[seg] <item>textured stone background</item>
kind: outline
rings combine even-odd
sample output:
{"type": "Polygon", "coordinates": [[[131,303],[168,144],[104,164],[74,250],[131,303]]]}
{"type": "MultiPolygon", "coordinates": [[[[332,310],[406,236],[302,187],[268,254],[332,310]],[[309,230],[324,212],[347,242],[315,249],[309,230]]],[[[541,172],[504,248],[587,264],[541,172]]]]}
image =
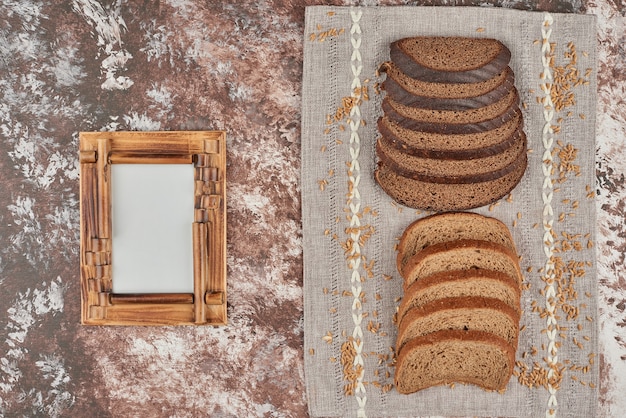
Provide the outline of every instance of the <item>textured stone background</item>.
{"type": "MultiPolygon", "coordinates": [[[[1,0],[0,15],[0,416],[144,417],[247,416],[298,417],[307,415],[303,384],[302,277],[299,188],[300,110],[304,8],[313,2],[295,1],[196,2],[189,0],[153,1],[97,1],[1,0]],[[84,327],[79,324],[78,247],[79,243],[77,137],[79,131],[114,130],[171,130],[222,129],[228,132],[228,234],[229,326],[221,328],[148,328],[84,327]]],[[[626,5],[618,0],[524,1],[432,1],[418,2],[327,2],[323,4],[483,5],[598,15],[599,87],[597,152],[598,260],[601,313],[601,393],[600,416],[621,417],[626,409],[626,228],[626,104],[626,5]]]]}

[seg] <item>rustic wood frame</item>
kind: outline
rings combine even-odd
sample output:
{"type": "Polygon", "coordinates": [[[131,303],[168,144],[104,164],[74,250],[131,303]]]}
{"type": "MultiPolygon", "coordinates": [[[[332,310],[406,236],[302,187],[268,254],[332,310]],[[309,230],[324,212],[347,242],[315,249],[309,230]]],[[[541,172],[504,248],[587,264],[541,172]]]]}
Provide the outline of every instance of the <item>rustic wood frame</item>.
{"type": "Polygon", "coordinates": [[[80,232],[81,322],[85,325],[225,325],[227,321],[226,310],[226,198],[225,194],[226,148],[225,131],[171,131],[167,132],[81,132],[79,136],[80,188],[80,232]],[[112,293],[112,232],[110,164],[194,164],[194,221],[192,225],[194,293],[118,294],[112,293]]]}

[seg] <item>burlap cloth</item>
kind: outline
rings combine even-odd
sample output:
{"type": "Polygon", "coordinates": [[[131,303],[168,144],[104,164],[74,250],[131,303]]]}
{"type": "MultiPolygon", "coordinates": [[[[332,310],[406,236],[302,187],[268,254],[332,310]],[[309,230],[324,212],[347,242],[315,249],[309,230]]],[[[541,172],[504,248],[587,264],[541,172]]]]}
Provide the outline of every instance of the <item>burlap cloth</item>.
{"type": "Polygon", "coordinates": [[[305,375],[310,413],[314,416],[551,416],[592,417],[596,413],[598,376],[596,282],[594,250],[594,158],[596,86],[595,17],[489,8],[405,7],[356,8],[312,7],[306,9],[302,130],[302,179],[305,321],[305,375]],[[406,225],[426,213],[396,205],[372,179],[377,160],[374,152],[382,95],[376,91],[384,76],[377,76],[377,67],[388,58],[390,42],[400,38],[417,35],[492,37],[501,40],[512,52],[511,62],[523,110],[529,150],[529,166],[522,181],[509,196],[494,205],[474,210],[506,222],[515,238],[525,276],[522,304],[523,309],[516,371],[504,394],[488,392],[470,385],[441,386],[402,396],[393,387],[393,351],[397,329],[392,319],[402,292],[401,279],[395,267],[395,245],[406,225]],[[562,90],[552,103],[546,102],[551,90],[542,90],[542,83],[553,80],[562,90]],[[560,74],[573,81],[567,86],[560,74]],[[353,95],[361,100],[345,100],[353,95]]]}

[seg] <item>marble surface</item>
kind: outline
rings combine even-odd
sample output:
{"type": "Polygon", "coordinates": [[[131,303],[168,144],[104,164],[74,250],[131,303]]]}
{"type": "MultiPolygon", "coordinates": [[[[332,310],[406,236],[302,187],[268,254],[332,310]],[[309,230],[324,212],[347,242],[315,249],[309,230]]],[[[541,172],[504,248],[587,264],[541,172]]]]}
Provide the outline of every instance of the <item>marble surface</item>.
{"type": "MultiPolygon", "coordinates": [[[[0,416],[147,417],[246,416],[307,417],[303,375],[301,215],[299,191],[300,117],[304,7],[314,3],[299,1],[196,2],[187,0],[153,2],[76,0],[72,1],[7,0],[0,2],[0,416]],[[228,131],[228,265],[229,325],[221,328],[193,327],[84,327],[79,324],[80,297],[78,283],[78,132],[102,130],[170,130],[221,129],[228,131]]],[[[626,6],[618,0],[524,1],[435,0],[408,4],[478,5],[592,14],[598,15],[599,95],[597,114],[597,262],[599,274],[601,393],[598,416],[621,417],[626,406],[626,306],[626,108],[623,97],[626,90],[626,6]]],[[[393,5],[406,2],[367,1],[325,4],[393,5]]]]}

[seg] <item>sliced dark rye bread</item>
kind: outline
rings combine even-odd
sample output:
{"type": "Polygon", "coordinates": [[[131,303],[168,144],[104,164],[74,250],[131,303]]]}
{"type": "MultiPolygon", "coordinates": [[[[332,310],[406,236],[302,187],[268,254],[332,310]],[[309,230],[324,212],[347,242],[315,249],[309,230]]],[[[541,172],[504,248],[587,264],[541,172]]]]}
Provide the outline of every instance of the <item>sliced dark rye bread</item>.
{"type": "Polygon", "coordinates": [[[498,271],[516,278],[521,287],[523,279],[516,252],[505,246],[493,242],[471,239],[458,240],[431,245],[418,252],[408,260],[401,272],[404,282],[404,291],[416,281],[434,274],[446,271],[475,269],[479,268],[498,271]]]}
{"type": "Polygon", "coordinates": [[[495,202],[508,194],[519,182],[523,176],[527,165],[526,153],[523,153],[523,158],[511,172],[499,178],[485,182],[449,184],[426,182],[401,176],[395,172],[389,167],[379,162],[378,167],[374,174],[377,182],[388,195],[400,204],[413,208],[436,211],[463,210],[484,206],[495,202]]]}
{"type": "Polygon", "coordinates": [[[506,149],[499,154],[475,159],[440,159],[424,158],[405,154],[389,144],[385,137],[378,138],[376,152],[380,160],[398,174],[408,178],[435,183],[472,183],[489,181],[504,176],[512,171],[525,159],[526,147],[526,138],[522,131],[515,133],[517,140],[512,143],[510,148],[506,149]]]}
{"type": "Polygon", "coordinates": [[[520,314],[499,299],[471,296],[440,298],[421,306],[410,309],[399,323],[399,329],[396,344],[396,349],[401,351],[403,346],[411,339],[442,330],[473,330],[487,332],[500,337],[516,348],[518,340],[520,314]]]}
{"type": "Polygon", "coordinates": [[[458,133],[450,134],[434,132],[435,124],[430,124],[430,129],[425,131],[415,130],[405,127],[406,123],[395,121],[387,116],[379,117],[378,124],[379,131],[391,145],[404,153],[421,157],[430,158],[460,159],[479,158],[497,154],[510,147],[515,138],[514,134],[522,129],[523,122],[521,112],[516,106],[492,124],[491,129],[480,131],[475,124],[454,127],[458,133]]]}
{"type": "Polygon", "coordinates": [[[381,64],[380,71],[386,73],[387,77],[386,80],[392,79],[394,81],[405,90],[413,94],[430,98],[451,99],[469,98],[485,94],[495,89],[507,80],[513,80],[513,73],[511,68],[507,66],[504,70],[495,76],[482,82],[472,83],[439,83],[411,78],[404,73],[392,62],[389,61],[381,64]]]}
{"type": "Polygon", "coordinates": [[[504,340],[492,334],[479,331],[444,330],[410,340],[397,355],[394,379],[394,384],[398,392],[403,394],[412,393],[429,387],[456,382],[473,384],[488,390],[504,390],[512,375],[515,361],[515,349],[504,340]]]}
{"type": "Polygon", "coordinates": [[[517,279],[495,270],[479,269],[472,269],[468,270],[455,270],[436,273],[413,282],[405,291],[397,312],[397,323],[402,323],[404,316],[413,308],[420,307],[439,299],[454,297],[486,297],[500,300],[516,312],[521,313],[520,296],[521,292],[517,279]]]}
{"type": "Polygon", "coordinates": [[[431,245],[460,240],[472,239],[493,242],[504,246],[517,253],[517,250],[513,238],[508,227],[501,221],[496,218],[470,212],[444,212],[430,215],[416,220],[406,227],[398,243],[397,269],[401,272],[409,259],[422,250],[431,245]]]}
{"type": "MultiPolygon", "coordinates": [[[[382,102],[382,109],[385,116],[403,128],[417,131],[428,132],[443,134],[465,134],[489,131],[499,127],[509,120],[516,117],[519,111],[519,104],[515,100],[502,114],[495,114],[492,118],[473,123],[463,123],[455,118],[451,118],[452,122],[446,123],[441,123],[418,120],[404,116],[397,111],[392,105],[386,96],[382,102]]],[[[453,117],[452,113],[446,116],[453,117]]],[[[431,111],[436,113],[442,111],[431,111]]],[[[494,106],[491,110],[495,110],[494,106]]]]}
{"type": "MultiPolygon", "coordinates": [[[[513,72],[504,82],[493,89],[487,92],[463,98],[435,98],[408,91],[404,88],[392,78],[388,77],[382,84],[382,88],[391,99],[400,104],[411,108],[415,107],[436,110],[462,111],[491,105],[501,100],[515,88],[513,72]]],[[[441,84],[444,85],[453,86],[453,83],[441,84]]]]}
{"type": "Polygon", "coordinates": [[[390,108],[402,117],[423,123],[446,124],[477,124],[485,122],[505,113],[513,106],[518,106],[519,97],[516,89],[512,88],[505,95],[497,101],[489,104],[474,103],[470,100],[463,99],[459,99],[460,104],[462,100],[469,107],[464,107],[457,110],[450,110],[432,109],[423,107],[406,105],[399,102],[387,95],[383,100],[383,109],[390,108]]]}
{"type": "Polygon", "coordinates": [[[453,83],[471,83],[480,82],[492,78],[501,72],[508,66],[511,56],[510,50],[498,40],[481,38],[447,37],[415,37],[401,39],[392,43],[390,49],[390,57],[400,70],[410,77],[434,82],[453,83]]]}

